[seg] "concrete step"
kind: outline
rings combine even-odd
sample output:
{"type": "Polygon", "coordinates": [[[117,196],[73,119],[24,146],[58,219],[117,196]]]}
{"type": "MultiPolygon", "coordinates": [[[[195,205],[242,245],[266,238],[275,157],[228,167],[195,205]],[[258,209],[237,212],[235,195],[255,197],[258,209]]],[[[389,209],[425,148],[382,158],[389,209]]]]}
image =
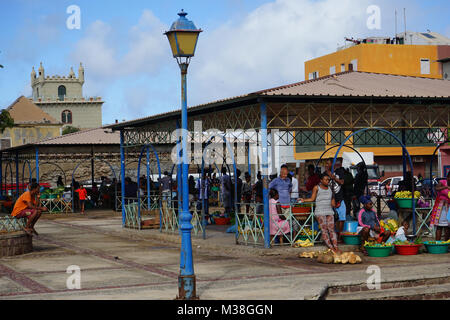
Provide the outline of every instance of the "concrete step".
{"type": "Polygon", "coordinates": [[[356,285],[338,286],[329,287],[323,298],[327,300],[360,300],[383,299],[394,299],[398,300],[405,299],[450,299],[450,277],[441,277],[439,278],[433,278],[381,283],[381,289],[377,290],[370,290],[365,283],[356,285]]]}
{"type": "Polygon", "coordinates": [[[325,300],[419,300],[434,299],[432,300],[441,299],[450,299],[450,284],[441,284],[443,285],[421,286],[406,288],[372,290],[370,291],[345,293],[327,296],[325,300]]]}

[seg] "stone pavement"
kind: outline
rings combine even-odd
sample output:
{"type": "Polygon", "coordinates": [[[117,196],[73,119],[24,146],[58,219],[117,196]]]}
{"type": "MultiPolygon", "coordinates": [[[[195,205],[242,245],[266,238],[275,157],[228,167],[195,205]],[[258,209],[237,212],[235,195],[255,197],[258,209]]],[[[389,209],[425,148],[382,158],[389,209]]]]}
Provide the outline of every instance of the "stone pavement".
{"type": "MultiPolygon", "coordinates": [[[[108,212],[88,212],[87,218],[73,215],[43,217],[36,226],[39,236],[33,239],[34,253],[0,259],[0,299],[174,299],[177,294],[177,279],[179,271],[179,236],[163,234],[156,230],[131,230],[122,228],[120,214],[108,212]],[[72,264],[81,268],[81,290],[67,290],[66,281],[70,275],[66,271],[72,264]]],[[[247,247],[235,244],[234,235],[225,233],[223,227],[209,226],[206,240],[193,237],[194,267],[197,280],[197,293],[201,299],[317,299],[328,286],[364,284],[369,276],[366,272],[368,265],[378,265],[381,269],[381,281],[400,281],[422,279],[434,277],[450,277],[450,254],[440,255],[421,254],[416,256],[393,256],[386,258],[363,257],[363,265],[322,265],[312,260],[297,258],[301,249],[282,247],[270,249],[247,247]]]]}

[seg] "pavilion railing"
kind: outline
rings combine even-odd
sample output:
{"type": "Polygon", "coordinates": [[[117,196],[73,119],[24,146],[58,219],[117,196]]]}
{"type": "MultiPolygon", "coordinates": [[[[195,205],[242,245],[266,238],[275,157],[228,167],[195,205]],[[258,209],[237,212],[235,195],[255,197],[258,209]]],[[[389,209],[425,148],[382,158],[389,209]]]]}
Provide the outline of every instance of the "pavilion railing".
{"type": "Polygon", "coordinates": [[[12,232],[21,231],[25,228],[26,224],[26,220],[27,219],[23,218],[18,219],[14,217],[7,215],[9,216],[0,216],[0,233],[12,232]]]}
{"type": "MultiPolygon", "coordinates": [[[[311,206],[311,212],[305,213],[297,213],[290,203],[282,209],[285,220],[277,221],[274,215],[270,215],[270,228],[274,228],[270,230],[271,237],[270,246],[278,245],[277,240],[278,236],[283,236],[284,240],[283,245],[294,245],[297,240],[304,240],[308,239],[313,243],[318,243],[320,235],[320,231],[315,221],[314,210],[311,206]]],[[[237,229],[236,240],[238,244],[247,245],[264,245],[265,241],[263,203],[240,203],[241,210],[235,214],[237,229]]]]}
{"type": "MultiPolygon", "coordinates": [[[[178,201],[166,199],[161,201],[162,205],[161,216],[162,221],[161,226],[161,231],[165,233],[178,233],[179,231],[180,224],[178,216],[179,211],[178,206],[178,201]]],[[[190,211],[192,215],[191,223],[193,227],[192,231],[193,235],[199,236],[203,234],[202,212],[197,205],[197,201],[193,201],[190,207],[190,211]]]]}

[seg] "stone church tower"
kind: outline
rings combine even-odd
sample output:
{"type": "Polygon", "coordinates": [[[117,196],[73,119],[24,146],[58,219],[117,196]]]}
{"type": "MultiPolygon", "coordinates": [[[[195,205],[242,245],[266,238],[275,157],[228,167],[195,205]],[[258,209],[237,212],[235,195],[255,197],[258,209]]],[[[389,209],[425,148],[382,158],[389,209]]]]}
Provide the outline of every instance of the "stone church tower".
{"type": "Polygon", "coordinates": [[[37,76],[33,66],[31,74],[32,98],[34,103],[44,111],[62,123],[82,129],[102,127],[102,108],[103,102],[100,97],[94,97],[84,98],[82,89],[84,82],[84,68],[80,62],[77,79],[72,67],[69,73],[68,77],[56,75],[51,76],[45,76],[44,68],[41,61],[37,76]]]}

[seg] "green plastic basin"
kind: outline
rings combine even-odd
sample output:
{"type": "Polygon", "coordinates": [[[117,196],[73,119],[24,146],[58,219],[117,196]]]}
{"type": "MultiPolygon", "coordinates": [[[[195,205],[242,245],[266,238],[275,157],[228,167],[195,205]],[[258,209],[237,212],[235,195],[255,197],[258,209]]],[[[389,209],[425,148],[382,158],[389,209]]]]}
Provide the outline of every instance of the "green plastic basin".
{"type": "Polygon", "coordinates": [[[360,236],[358,235],[342,235],[343,240],[345,244],[350,245],[360,245],[361,243],[360,236]]]}
{"type": "Polygon", "coordinates": [[[428,252],[428,253],[433,254],[444,254],[448,252],[449,244],[442,244],[444,243],[438,244],[429,244],[428,242],[424,242],[425,245],[428,252]]]}
{"type": "Polygon", "coordinates": [[[375,247],[365,246],[365,250],[366,249],[369,256],[372,257],[388,257],[392,252],[392,247],[375,247]]]}

